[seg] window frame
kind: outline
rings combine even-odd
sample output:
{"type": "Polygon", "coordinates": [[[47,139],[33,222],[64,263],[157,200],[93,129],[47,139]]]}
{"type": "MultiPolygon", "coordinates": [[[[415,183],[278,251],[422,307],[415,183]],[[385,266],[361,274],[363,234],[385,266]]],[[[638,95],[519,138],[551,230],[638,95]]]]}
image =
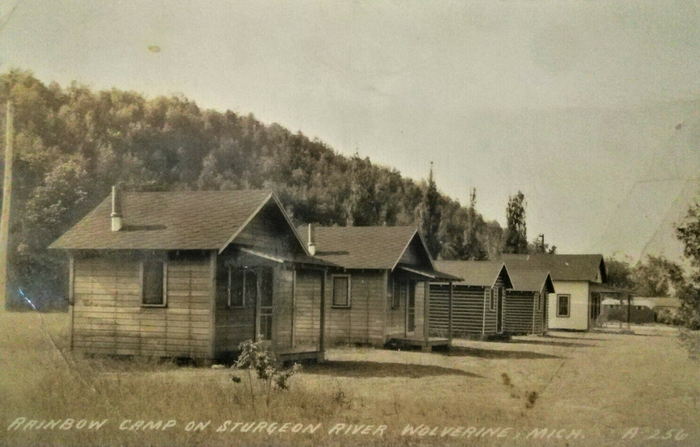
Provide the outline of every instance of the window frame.
{"type": "Polygon", "coordinates": [[[332,274],[331,277],[331,284],[332,288],[331,299],[331,308],[338,309],[350,309],[352,304],[351,301],[351,274],[332,274]],[[335,282],[336,278],[347,278],[347,304],[336,304],[335,287],[335,282]]]}
{"type": "Polygon", "coordinates": [[[168,291],[167,287],[168,281],[168,264],[167,259],[152,258],[141,259],[140,266],[140,283],[141,289],[140,294],[141,308],[164,308],[168,306],[168,291]],[[145,275],[145,264],[149,262],[154,262],[162,264],[162,302],[156,304],[144,302],[146,296],[145,294],[146,290],[145,283],[146,276],[145,275]]]}
{"type": "Polygon", "coordinates": [[[556,317],[559,318],[570,318],[571,314],[571,294],[557,294],[557,302],[556,317]],[[561,298],[566,298],[567,302],[567,313],[563,314],[560,312],[561,308],[560,302],[561,298]]]}
{"type": "Polygon", "coordinates": [[[234,265],[227,265],[227,307],[230,309],[241,309],[246,307],[246,283],[247,269],[246,268],[234,265]],[[232,289],[233,282],[232,282],[234,270],[240,271],[242,275],[241,304],[239,305],[233,305],[232,295],[233,287],[232,289]]]}

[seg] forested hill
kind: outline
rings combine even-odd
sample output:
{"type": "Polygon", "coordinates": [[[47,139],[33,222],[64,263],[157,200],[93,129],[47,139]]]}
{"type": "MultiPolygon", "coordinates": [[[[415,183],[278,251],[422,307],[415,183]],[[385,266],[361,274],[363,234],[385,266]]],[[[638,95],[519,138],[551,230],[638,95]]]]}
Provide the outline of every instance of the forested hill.
{"type": "MultiPolygon", "coordinates": [[[[399,225],[420,223],[428,184],[403,177],[398,170],[372,164],[368,158],[342,156],[322,142],[288,130],[277,124],[265,125],[249,115],[200,109],[193,101],[180,96],[147,98],[137,93],[119,90],[97,91],[78,85],[62,87],[54,83],[46,85],[26,72],[12,71],[0,77],[0,99],[4,103],[9,95],[15,106],[15,191],[11,232],[11,253],[14,290],[20,288],[37,297],[64,297],[65,258],[61,253],[48,253],[46,246],[83,216],[108,194],[111,185],[120,182],[128,188],[146,190],[269,188],[276,191],[296,222],[315,222],[326,225],[399,225]]],[[[440,256],[447,258],[467,258],[480,251],[494,255],[501,244],[502,229],[496,222],[486,222],[473,208],[461,207],[458,202],[440,194],[438,198],[439,224],[437,235],[440,256]]]]}

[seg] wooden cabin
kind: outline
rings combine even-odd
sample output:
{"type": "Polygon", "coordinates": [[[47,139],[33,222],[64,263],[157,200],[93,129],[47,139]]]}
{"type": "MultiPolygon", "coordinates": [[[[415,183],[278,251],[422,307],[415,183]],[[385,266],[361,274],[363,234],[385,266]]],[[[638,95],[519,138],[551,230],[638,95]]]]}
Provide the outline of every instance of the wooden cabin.
{"type": "Polygon", "coordinates": [[[309,255],[274,192],[258,190],[234,191],[120,192],[113,188],[113,193],[49,247],[67,251],[70,261],[70,289],[71,347],[87,353],[119,355],[185,357],[210,361],[235,352],[239,343],[246,340],[264,341],[282,358],[322,358],[324,350],[323,325],[327,265],[309,255]]]}
{"type": "Polygon", "coordinates": [[[576,330],[583,331],[591,329],[597,325],[601,311],[602,296],[596,289],[606,282],[606,268],[602,254],[540,254],[520,255],[508,254],[501,257],[507,264],[516,261],[525,262],[532,268],[539,268],[549,271],[556,293],[549,293],[547,306],[548,312],[548,329],[576,330]]]}
{"type": "Polygon", "coordinates": [[[336,267],[329,274],[329,285],[325,302],[326,326],[326,339],[331,344],[368,344],[383,347],[388,341],[404,345],[419,346],[428,351],[433,346],[448,344],[447,338],[429,337],[431,305],[428,299],[428,282],[437,279],[448,281],[459,279],[436,271],[423,239],[416,228],[406,226],[388,227],[384,226],[340,227],[305,226],[298,230],[314,256],[336,267]]]}
{"type": "Polygon", "coordinates": [[[549,272],[516,263],[506,263],[513,286],[507,290],[504,301],[504,333],[511,335],[544,334],[547,329],[547,298],[549,294],[556,292],[549,272]]]}
{"type": "Polygon", "coordinates": [[[449,334],[450,328],[455,337],[473,338],[471,337],[487,338],[504,333],[504,300],[507,288],[513,288],[508,270],[503,262],[485,261],[435,261],[435,265],[438,270],[462,279],[451,284],[441,281],[433,281],[430,285],[430,298],[432,305],[430,325],[434,335],[449,334]]]}

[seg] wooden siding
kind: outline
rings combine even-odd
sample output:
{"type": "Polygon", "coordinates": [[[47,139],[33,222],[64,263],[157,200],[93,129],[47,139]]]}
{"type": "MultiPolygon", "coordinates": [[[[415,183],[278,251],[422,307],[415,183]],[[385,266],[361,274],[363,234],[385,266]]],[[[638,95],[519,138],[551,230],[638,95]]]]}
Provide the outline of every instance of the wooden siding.
{"type": "Polygon", "coordinates": [[[287,223],[277,205],[273,202],[269,202],[248,224],[235,239],[235,244],[260,249],[266,253],[275,254],[304,253],[300,245],[295,239],[292,229],[287,223]]]}
{"type": "Polygon", "coordinates": [[[367,343],[379,346],[385,344],[385,315],[387,303],[387,284],[386,277],[383,271],[359,271],[353,270],[348,272],[351,278],[351,306],[347,308],[333,308],[332,303],[332,275],[328,276],[328,287],[326,287],[326,336],[329,343],[338,344],[367,343]]]}
{"type": "Polygon", "coordinates": [[[539,292],[534,294],[533,299],[535,302],[539,301],[535,308],[533,319],[534,320],[532,334],[543,334],[545,331],[545,327],[544,322],[546,313],[545,308],[546,299],[547,293],[544,287],[543,290],[539,292]]]}
{"type": "Polygon", "coordinates": [[[418,267],[425,267],[429,265],[429,262],[423,246],[417,234],[416,234],[410,242],[399,261],[401,264],[412,265],[418,267]]]}
{"type": "Polygon", "coordinates": [[[138,257],[117,255],[94,257],[75,257],[74,265],[73,345],[75,349],[90,353],[103,354],[158,356],[186,356],[196,358],[207,358],[211,356],[211,283],[209,254],[194,254],[167,260],[167,307],[141,307],[141,261],[138,257]]]}
{"type": "MultiPolygon", "coordinates": [[[[535,320],[536,318],[534,308],[534,292],[511,291],[507,291],[505,301],[504,332],[514,335],[517,334],[530,334],[534,332],[535,320]]],[[[538,320],[541,322],[541,318],[538,320]]]]}
{"type": "Polygon", "coordinates": [[[320,351],[321,322],[321,312],[322,294],[324,289],[323,284],[323,273],[318,271],[308,271],[300,270],[296,274],[294,317],[295,324],[294,347],[295,350],[305,349],[311,351],[320,351]]]}
{"type": "MultiPolygon", "coordinates": [[[[452,319],[454,336],[473,336],[482,334],[485,297],[485,289],[481,287],[453,286],[453,312],[452,319]]],[[[447,336],[449,323],[448,319],[449,315],[448,303],[449,299],[449,286],[441,284],[430,284],[430,320],[431,336],[447,336]]]]}

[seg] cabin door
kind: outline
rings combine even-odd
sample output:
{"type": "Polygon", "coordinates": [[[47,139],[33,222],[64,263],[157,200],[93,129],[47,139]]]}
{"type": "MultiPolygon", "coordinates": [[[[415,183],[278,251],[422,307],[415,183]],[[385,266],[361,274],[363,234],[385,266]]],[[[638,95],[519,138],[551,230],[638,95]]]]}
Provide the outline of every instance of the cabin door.
{"type": "Polygon", "coordinates": [[[497,333],[503,333],[503,319],[504,315],[503,302],[503,295],[504,295],[502,287],[496,288],[497,298],[497,333]]]}
{"type": "Polygon", "coordinates": [[[267,267],[259,267],[255,273],[256,279],[256,299],[255,303],[256,309],[255,328],[256,332],[255,341],[271,341],[273,337],[273,272],[271,268],[267,267]]]}
{"type": "Polygon", "coordinates": [[[407,335],[412,335],[415,333],[416,319],[416,311],[415,288],[415,281],[406,280],[406,322],[405,326],[407,335]]]}

